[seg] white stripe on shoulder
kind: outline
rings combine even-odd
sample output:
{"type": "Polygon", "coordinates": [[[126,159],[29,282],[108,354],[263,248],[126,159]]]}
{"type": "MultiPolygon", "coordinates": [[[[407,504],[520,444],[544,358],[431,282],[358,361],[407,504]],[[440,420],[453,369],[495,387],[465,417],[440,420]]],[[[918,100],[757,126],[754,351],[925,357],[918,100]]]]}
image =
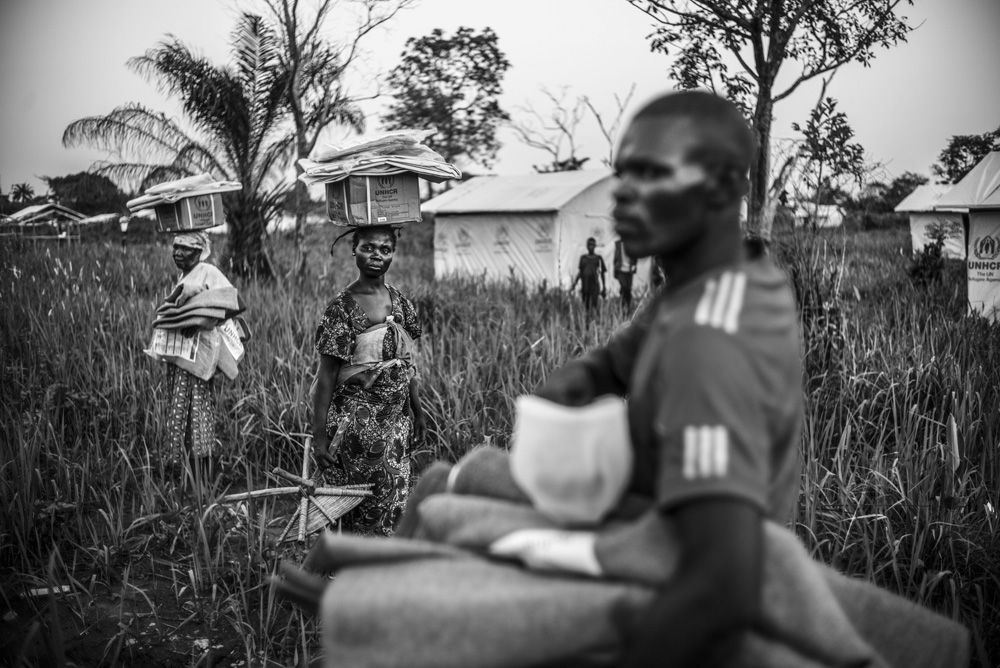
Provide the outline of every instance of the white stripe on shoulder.
{"type": "Polygon", "coordinates": [[[747,277],[744,272],[738,272],[734,276],[732,293],[722,323],[722,328],[727,332],[731,334],[735,333],[738,328],[738,319],[743,306],[747,277]]]}
{"type": "Polygon", "coordinates": [[[718,279],[711,279],[706,282],[703,293],[695,310],[694,319],[695,324],[704,325],[720,329],[732,334],[738,330],[739,317],[744,301],[747,279],[745,272],[736,272],[726,271],[721,274],[718,279]]]}
{"type": "Polygon", "coordinates": [[[708,325],[716,328],[720,327],[731,296],[733,281],[733,277],[732,273],[727,271],[722,273],[719,279],[719,289],[712,306],[708,325]]]}
{"type": "Polygon", "coordinates": [[[686,426],[683,435],[683,457],[682,474],[685,479],[690,480],[702,478],[715,478],[724,477],[728,474],[729,453],[728,432],[724,426],[717,425],[713,426],[686,426]]]}
{"type": "Polygon", "coordinates": [[[717,281],[714,279],[709,279],[705,284],[703,293],[696,308],[694,319],[695,323],[701,325],[707,324],[717,289],[717,281]]]}

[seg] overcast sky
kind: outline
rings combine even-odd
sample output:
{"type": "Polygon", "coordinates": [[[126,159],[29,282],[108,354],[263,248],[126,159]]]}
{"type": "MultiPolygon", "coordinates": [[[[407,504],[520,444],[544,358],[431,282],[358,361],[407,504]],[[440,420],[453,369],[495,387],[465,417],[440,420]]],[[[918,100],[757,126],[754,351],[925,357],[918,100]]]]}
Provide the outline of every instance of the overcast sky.
{"type": "MultiPolygon", "coordinates": [[[[254,3],[229,0],[0,0],[0,188],[7,193],[15,183],[28,182],[39,194],[47,190],[40,176],[58,176],[85,170],[103,154],[84,148],[64,149],[60,140],[65,127],[76,118],[103,114],[129,101],[177,115],[177,106],[124,66],[128,58],[142,54],[170,33],[220,64],[228,59],[230,34],[241,9],[254,9],[254,3]]],[[[462,24],[477,29],[492,27],[511,65],[504,82],[503,105],[515,119],[524,118],[522,107],[548,108],[539,89],[566,90],[567,98],[587,94],[606,115],[613,115],[615,95],[623,96],[634,82],[636,90],[629,109],[673,86],[668,76],[669,58],[649,51],[647,36],[653,31],[651,20],[624,0],[423,0],[397,17],[389,27],[367,40],[367,60],[352,79],[358,92],[394,67],[408,37],[420,37],[439,27],[450,34],[462,24]]],[[[841,69],[828,92],[838,99],[870,157],[885,164],[889,178],[908,170],[926,174],[951,135],[982,133],[1000,126],[1000,86],[995,69],[1000,60],[1000,0],[918,0],[902,12],[920,26],[903,46],[880,52],[870,68],[853,65],[841,69]]],[[[544,153],[524,146],[506,129],[495,173],[524,173],[549,159],[544,153]]],[[[807,85],[776,107],[776,135],[791,136],[790,122],[804,120],[820,89],[807,85]]],[[[580,127],[578,155],[592,157],[588,167],[597,167],[608,146],[593,123],[587,121],[580,127]]],[[[377,129],[382,100],[366,104],[372,130],[377,129]]],[[[330,26],[329,37],[338,38],[337,28],[330,26]]]]}

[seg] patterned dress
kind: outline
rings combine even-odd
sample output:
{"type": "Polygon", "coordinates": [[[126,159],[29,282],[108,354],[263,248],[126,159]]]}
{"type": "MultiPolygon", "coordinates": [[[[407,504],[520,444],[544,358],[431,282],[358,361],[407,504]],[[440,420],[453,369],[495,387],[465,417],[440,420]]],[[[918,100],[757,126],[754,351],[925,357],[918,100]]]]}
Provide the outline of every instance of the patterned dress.
{"type": "Polygon", "coordinates": [[[170,401],[167,425],[168,437],[167,460],[174,462],[182,461],[186,454],[196,457],[205,457],[212,454],[215,441],[215,410],[213,398],[213,379],[204,380],[172,364],[168,364],[166,369],[167,383],[167,393],[170,401]]]}
{"type": "MultiPolygon", "coordinates": [[[[373,383],[367,388],[361,383],[339,382],[334,392],[326,422],[327,433],[333,438],[336,431],[342,430],[342,441],[335,457],[339,463],[327,472],[330,483],[337,485],[371,483],[373,494],[342,519],[344,530],[364,535],[390,535],[409,495],[410,487],[410,442],[412,423],[409,402],[409,386],[416,370],[408,354],[402,360],[400,353],[407,348],[405,338],[418,339],[422,332],[412,303],[392,286],[386,286],[390,295],[392,320],[405,334],[392,327],[383,327],[384,337],[381,344],[381,365],[373,383]]],[[[346,367],[356,364],[354,357],[359,336],[378,327],[347,292],[342,292],[328,304],[317,330],[315,348],[318,353],[339,358],[346,367]]]]}
{"type": "MultiPolygon", "coordinates": [[[[167,392],[169,399],[167,430],[166,460],[170,462],[181,462],[186,456],[203,457],[209,456],[214,452],[216,412],[213,390],[213,378],[204,380],[172,364],[167,364],[166,374],[167,392]]],[[[175,287],[189,286],[195,290],[233,286],[220,270],[207,262],[199,262],[195,267],[181,277],[175,287]]]]}

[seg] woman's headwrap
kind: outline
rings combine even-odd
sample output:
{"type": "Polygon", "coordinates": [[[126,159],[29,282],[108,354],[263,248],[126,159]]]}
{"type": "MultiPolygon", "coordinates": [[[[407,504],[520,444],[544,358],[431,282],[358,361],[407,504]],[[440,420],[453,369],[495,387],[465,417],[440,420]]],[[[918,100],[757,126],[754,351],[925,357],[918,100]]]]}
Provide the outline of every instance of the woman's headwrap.
{"type": "Polygon", "coordinates": [[[203,232],[189,232],[175,235],[172,245],[198,249],[202,250],[198,261],[203,261],[207,259],[211,253],[211,244],[207,234],[203,232]]]}

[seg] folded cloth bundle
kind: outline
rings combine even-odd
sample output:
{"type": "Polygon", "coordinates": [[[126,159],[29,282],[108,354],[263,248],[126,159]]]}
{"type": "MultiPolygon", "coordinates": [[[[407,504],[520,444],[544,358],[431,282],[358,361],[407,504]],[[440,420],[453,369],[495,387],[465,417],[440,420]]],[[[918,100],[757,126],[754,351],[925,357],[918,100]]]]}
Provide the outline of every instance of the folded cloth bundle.
{"type": "Polygon", "coordinates": [[[420,130],[405,129],[364,135],[318,146],[310,157],[314,161],[324,163],[339,161],[365,154],[372,155],[388,155],[412,151],[415,147],[422,146],[425,139],[433,134],[433,130],[420,130]]]}
{"type": "MultiPolygon", "coordinates": [[[[471,552],[444,552],[440,543],[400,539],[376,540],[329,533],[322,537],[332,560],[343,565],[324,596],[321,611],[327,665],[441,667],[473,667],[530,666],[575,657],[587,657],[592,664],[612,659],[620,652],[627,627],[634,627],[655,595],[655,589],[623,580],[579,578],[545,574],[478,558],[471,552]]],[[[762,595],[763,616],[760,626],[745,638],[735,666],[817,667],[822,666],[887,666],[853,628],[823,578],[789,533],[772,525],[766,530],[765,583],[762,595]]]]}
{"type": "Polygon", "coordinates": [[[399,130],[391,132],[365,136],[355,139],[319,147],[310,158],[298,160],[304,171],[299,179],[308,184],[337,182],[352,176],[376,176],[410,172],[432,182],[461,178],[461,171],[422,142],[432,131],[399,130]]]}
{"type": "Polygon", "coordinates": [[[211,329],[219,323],[221,318],[211,315],[184,315],[173,319],[167,322],[159,320],[153,322],[154,329],[171,329],[182,330],[191,328],[206,329],[211,329]]]}
{"type": "Polygon", "coordinates": [[[185,284],[179,284],[157,309],[157,316],[175,314],[185,309],[204,308],[217,308],[232,311],[241,312],[246,309],[241,302],[236,288],[230,286],[226,287],[204,288],[189,295],[185,300],[181,301],[181,296],[184,292],[185,284]]]}
{"type": "Polygon", "coordinates": [[[172,313],[168,315],[158,315],[153,323],[153,328],[183,328],[188,325],[182,325],[176,324],[188,319],[197,318],[216,320],[220,321],[226,319],[227,311],[223,309],[211,308],[204,308],[184,309],[182,312],[172,313]]]}
{"type": "Polygon", "coordinates": [[[219,181],[207,174],[202,174],[162,183],[147,189],[143,195],[127,202],[127,207],[133,212],[175,202],[182,198],[242,190],[240,182],[219,181]]]}
{"type": "MultiPolygon", "coordinates": [[[[210,329],[220,322],[234,317],[245,310],[234,287],[206,289],[195,294],[179,306],[168,300],[157,309],[153,327],[160,329],[183,329],[194,327],[210,329]]],[[[171,296],[176,295],[181,286],[178,287],[171,296]]]]}
{"type": "Polygon", "coordinates": [[[534,396],[519,396],[516,401],[516,416],[508,467],[516,483],[529,497],[533,506],[553,520],[569,526],[584,526],[597,524],[618,505],[627,488],[633,465],[633,457],[628,428],[626,403],[619,397],[608,395],[583,406],[565,406],[534,396]]]}
{"type": "Polygon", "coordinates": [[[153,325],[154,330],[184,330],[191,328],[198,329],[195,359],[187,359],[181,356],[167,355],[155,346],[156,336],[154,331],[154,342],[145,352],[155,359],[172,363],[200,378],[207,380],[220,370],[230,380],[238,376],[238,364],[243,355],[242,340],[249,340],[249,333],[242,318],[235,317],[246,309],[234,286],[208,288],[183,283],[178,285],[157,309],[153,325]],[[230,320],[233,328],[223,331],[220,323],[225,327],[230,320]]]}
{"type": "MultiPolygon", "coordinates": [[[[621,649],[625,629],[633,628],[676,565],[676,542],[668,527],[647,512],[631,522],[613,520],[595,531],[564,531],[551,520],[519,500],[525,497],[502,467],[506,453],[483,448],[463,459],[453,476],[434,468],[423,477],[436,482],[413,490],[419,503],[413,538],[372,539],[324,534],[323,544],[329,560],[341,568],[324,596],[321,614],[328,665],[442,667],[531,666],[585,656],[587,665],[609,665],[621,649]],[[564,573],[542,573],[481,558],[491,553],[564,573]],[[477,492],[477,481],[506,500],[443,492],[477,492]],[[508,539],[533,533],[548,534],[542,541],[508,539]]],[[[926,668],[964,665],[968,657],[968,634],[962,626],[867,583],[851,580],[811,560],[792,533],[767,521],[764,529],[765,549],[761,623],[745,638],[733,666],[815,667],[824,666],[908,666],[926,668]]]]}

